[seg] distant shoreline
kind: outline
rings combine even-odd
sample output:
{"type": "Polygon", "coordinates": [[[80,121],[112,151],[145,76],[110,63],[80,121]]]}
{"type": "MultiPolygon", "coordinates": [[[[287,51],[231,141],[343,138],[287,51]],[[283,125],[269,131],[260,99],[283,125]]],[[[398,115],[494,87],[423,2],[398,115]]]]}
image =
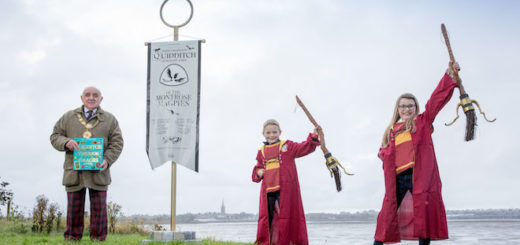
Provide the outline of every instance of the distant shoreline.
{"type": "MultiPolygon", "coordinates": [[[[474,210],[447,210],[447,219],[451,222],[471,221],[486,222],[486,221],[493,222],[501,221],[502,222],[520,222],[520,209],[478,209],[474,210]]],[[[208,212],[193,214],[191,213],[176,215],[176,224],[234,223],[253,223],[258,221],[258,214],[240,213],[229,214],[225,213],[208,212]]],[[[377,217],[378,211],[372,210],[357,212],[323,213],[306,213],[306,219],[308,223],[375,223],[377,217]]],[[[121,217],[121,221],[129,220],[149,225],[158,224],[170,224],[170,215],[162,214],[164,215],[134,215],[121,217]]]]}

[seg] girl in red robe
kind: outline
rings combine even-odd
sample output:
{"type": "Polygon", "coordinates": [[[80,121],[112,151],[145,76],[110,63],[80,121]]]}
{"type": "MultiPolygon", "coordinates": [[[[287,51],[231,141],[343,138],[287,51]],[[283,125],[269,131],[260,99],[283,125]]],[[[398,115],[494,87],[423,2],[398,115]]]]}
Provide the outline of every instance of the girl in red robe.
{"type": "Polygon", "coordinates": [[[279,137],[281,133],[280,127],[278,122],[274,120],[269,120],[264,123],[263,132],[266,141],[262,147],[258,152],[257,158],[257,163],[254,167],[252,174],[252,181],[257,182],[262,181],[260,193],[259,215],[257,233],[257,238],[255,244],[268,245],[307,245],[308,243],[305,217],[301,197],[299,184],[295,162],[295,158],[304,156],[313,152],[318,145],[320,145],[317,134],[318,130],[322,130],[319,126],[315,128],[314,133],[309,134],[306,141],[299,143],[288,140],[284,140],[280,141],[279,137]]]}
{"type": "Polygon", "coordinates": [[[383,162],[383,168],[385,180],[385,194],[382,207],[377,218],[377,224],[374,245],[386,243],[396,243],[405,240],[419,240],[419,244],[429,245],[431,240],[440,240],[448,238],[448,231],[445,210],[441,194],[441,183],[431,135],[433,131],[433,122],[437,114],[451,98],[454,89],[457,85],[453,75],[453,69],[460,70],[459,64],[450,62],[449,68],[432,94],[425,107],[425,111],[419,115],[419,107],[417,99],[411,94],[403,94],[397,99],[392,120],[385,131],[378,156],[383,162]]]}

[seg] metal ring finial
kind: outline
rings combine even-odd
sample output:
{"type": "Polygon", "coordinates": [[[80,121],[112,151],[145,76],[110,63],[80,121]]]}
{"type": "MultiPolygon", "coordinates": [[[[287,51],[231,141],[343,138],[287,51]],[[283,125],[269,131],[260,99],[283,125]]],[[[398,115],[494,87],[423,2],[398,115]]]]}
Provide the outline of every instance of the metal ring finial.
{"type": "Polygon", "coordinates": [[[182,27],[189,23],[193,15],[193,6],[190,0],[185,0],[189,3],[190,7],[190,15],[188,19],[183,23],[179,25],[172,25],[166,22],[164,18],[163,17],[163,9],[164,5],[168,2],[168,0],[164,0],[160,8],[160,17],[162,22],[167,26],[175,29],[178,28],[182,27]]]}

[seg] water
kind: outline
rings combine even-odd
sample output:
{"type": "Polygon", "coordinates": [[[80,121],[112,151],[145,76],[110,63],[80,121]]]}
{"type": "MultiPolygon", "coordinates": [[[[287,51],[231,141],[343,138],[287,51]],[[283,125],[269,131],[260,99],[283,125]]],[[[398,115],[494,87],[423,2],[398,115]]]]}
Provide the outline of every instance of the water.
{"type": "MultiPolygon", "coordinates": [[[[476,220],[472,221],[464,220],[450,220],[448,224],[450,239],[441,241],[432,241],[432,244],[447,245],[460,245],[489,244],[493,245],[508,244],[520,244],[520,220],[476,220]]],[[[308,236],[311,245],[319,245],[372,244],[375,227],[375,223],[371,222],[343,222],[333,223],[329,222],[325,223],[321,222],[307,222],[308,236]]],[[[182,231],[195,231],[198,239],[205,238],[212,238],[222,241],[254,242],[256,235],[257,223],[217,223],[195,224],[177,224],[177,230],[182,231]]],[[[399,244],[418,244],[418,241],[404,241],[399,244]]],[[[169,228],[169,224],[162,227],[169,228]]]]}

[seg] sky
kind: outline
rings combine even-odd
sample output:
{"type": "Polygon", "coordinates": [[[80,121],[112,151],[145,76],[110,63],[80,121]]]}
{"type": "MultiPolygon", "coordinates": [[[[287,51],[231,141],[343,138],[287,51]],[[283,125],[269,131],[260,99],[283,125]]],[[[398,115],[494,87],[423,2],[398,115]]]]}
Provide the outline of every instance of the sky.
{"type": "MultiPolygon", "coordinates": [[[[518,159],[520,132],[516,124],[520,118],[514,99],[520,88],[518,77],[520,46],[520,3],[516,1],[408,1],[271,0],[257,1],[232,0],[193,0],[194,14],[191,22],[180,30],[180,40],[206,39],[202,46],[199,174],[181,166],[177,168],[177,213],[218,212],[223,201],[229,213],[248,212],[257,214],[260,184],[251,182],[251,173],[258,150],[262,144],[262,123],[273,117],[281,123],[283,140],[303,141],[313,127],[294,100],[298,94],[324,130],[327,146],[333,154],[354,176],[342,176],[343,192],[336,191],[320,150],[296,161],[305,212],[335,212],[380,209],[384,193],[383,165],[377,156],[383,132],[391,119],[395,101],[401,93],[410,92],[417,96],[422,111],[426,102],[447,68],[449,58],[440,30],[441,23],[446,23],[455,57],[462,68],[460,75],[471,98],[477,100],[488,117],[498,119],[493,123],[486,123],[479,114],[476,140],[463,142],[465,122],[463,117],[449,128],[443,125],[455,117],[458,91],[435,119],[433,137],[443,188],[443,199],[447,209],[520,208],[520,198],[516,189],[520,184],[518,159]]],[[[112,181],[108,191],[108,200],[122,205],[124,214],[169,214],[171,169],[168,163],[152,171],[146,153],[146,97],[147,49],[143,42],[172,40],[172,30],[162,23],[159,16],[160,0],[141,1],[133,0],[94,1],[80,0],[5,0],[0,9],[0,89],[1,181],[7,181],[14,192],[14,203],[27,212],[33,208],[36,196],[42,194],[66,209],[66,193],[62,181],[64,153],[54,150],[49,140],[54,124],[66,111],[79,107],[81,91],[88,86],[97,86],[103,93],[102,107],[117,116],[125,141],[124,151],[111,169],[112,181]]],[[[188,10],[185,1],[168,1],[165,11],[166,19],[174,23],[184,22],[188,10]]]]}

